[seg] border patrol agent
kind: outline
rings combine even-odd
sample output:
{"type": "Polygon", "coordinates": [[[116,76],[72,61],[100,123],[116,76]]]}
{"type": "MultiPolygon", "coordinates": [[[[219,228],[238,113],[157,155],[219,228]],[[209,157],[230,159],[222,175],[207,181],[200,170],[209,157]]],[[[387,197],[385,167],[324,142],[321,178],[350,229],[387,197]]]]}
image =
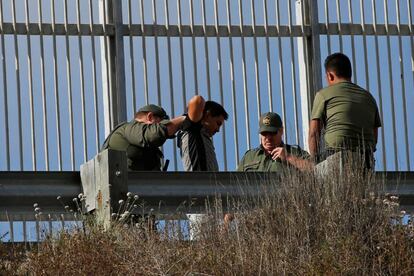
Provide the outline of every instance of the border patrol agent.
{"type": "Polygon", "coordinates": [[[261,144],[258,148],[252,149],[247,151],[240,162],[237,170],[246,172],[251,171],[279,172],[289,167],[294,167],[302,171],[309,171],[313,169],[313,163],[308,160],[309,154],[305,151],[297,147],[286,144],[282,141],[283,131],[283,124],[280,117],[277,113],[269,112],[261,115],[259,123],[259,128],[261,144]]]}
{"type": "Polygon", "coordinates": [[[375,151],[378,135],[378,129],[381,125],[380,117],[375,99],[368,91],[351,82],[352,72],[351,62],[347,56],[341,53],[335,53],[326,58],[325,63],[326,79],[329,86],[317,93],[314,100],[309,131],[309,144],[310,154],[320,161],[326,160],[325,164],[320,164],[323,166],[337,166],[339,161],[348,162],[342,159],[350,159],[351,163],[357,163],[362,162],[361,166],[367,169],[373,169],[374,165],[374,159],[373,154],[375,151]],[[324,141],[325,145],[323,148],[319,143],[322,128],[325,128],[324,141]]]}
{"type": "MultiPolygon", "coordinates": [[[[106,139],[101,150],[109,149],[125,151],[127,156],[129,169],[139,171],[161,171],[161,159],[164,157],[159,147],[163,145],[168,138],[174,138],[174,135],[178,130],[185,118],[186,117],[182,116],[170,120],[164,109],[159,106],[153,104],[149,104],[139,109],[135,115],[134,119],[129,122],[124,122],[115,127],[106,139]]],[[[163,170],[167,169],[165,166],[163,170]]],[[[168,162],[165,164],[168,166],[168,162]]]]}

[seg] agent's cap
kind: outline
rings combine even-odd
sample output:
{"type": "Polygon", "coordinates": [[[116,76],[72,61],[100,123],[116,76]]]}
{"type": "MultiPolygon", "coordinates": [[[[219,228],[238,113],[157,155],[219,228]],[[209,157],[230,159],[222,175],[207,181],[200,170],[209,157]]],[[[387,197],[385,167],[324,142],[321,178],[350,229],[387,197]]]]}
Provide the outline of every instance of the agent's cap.
{"type": "Polygon", "coordinates": [[[165,110],[161,107],[153,104],[149,104],[149,105],[144,106],[139,109],[138,112],[151,112],[156,116],[160,117],[162,119],[169,119],[169,116],[167,115],[165,110]]]}
{"type": "Polygon", "coordinates": [[[281,118],[277,113],[272,112],[268,112],[261,115],[259,123],[259,133],[267,132],[276,133],[277,133],[279,129],[283,127],[282,119],[281,118]]]}

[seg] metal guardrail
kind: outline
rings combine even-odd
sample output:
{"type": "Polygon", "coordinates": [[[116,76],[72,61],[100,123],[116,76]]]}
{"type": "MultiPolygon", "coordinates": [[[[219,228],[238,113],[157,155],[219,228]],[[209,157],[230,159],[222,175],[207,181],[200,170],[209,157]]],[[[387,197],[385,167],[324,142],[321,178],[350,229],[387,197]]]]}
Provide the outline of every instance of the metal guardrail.
{"type": "Polygon", "coordinates": [[[65,213],[64,205],[73,206],[73,198],[78,196],[82,191],[80,176],[79,172],[0,172],[0,221],[7,221],[11,215],[15,220],[35,220],[35,214],[33,205],[37,203],[45,213],[65,213]],[[61,196],[63,204],[57,200],[57,196],[61,196]]]}
{"type": "MultiPolygon", "coordinates": [[[[262,173],[223,172],[216,173],[200,172],[189,173],[184,172],[129,172],[128,177],[128,191],[139,196],[141,202],[145,202],[145,206],[166,213],[170,213],[178,210],[183,211],[201,211],[205,206],[205,199],[214,198],[218,195],[231,197],[253,192],[253,187],[247,184],[270,179],[277,176],[276,174],[262,173]]],[[[7,221],[9,216],[13,216],[17,220],[24,218],[28,220],[34,219],[34,211],[33,204],[38,203],[44,213],[61,213],[65,212],[61,202],[57,200],[57,196],[61,196],[64,203],[73,207],[72,199],[77,197],[82,190],[79,172],[58,173],[46,172],[0,172],[0,221],[7,221]]],[[[399,196],[402,207],[409,210],[414,209],[414,173],[408,172],[377,172],[376,177],[385,183],[386,191],[399,196]]],[[[256,192],[261,191],[257,188],[256,192]]]]}
{"type": "MultiPolygon", "coordinates": [[[[177,219],[188,213],[204,213],[208,207],[215,207],[215,200],[219,200],[224,212],[227,207],[233,207],[233,201],[239,198],[252,197],[259,197],[278,188],[279,175],[275,173],[211,172],[128,172],[125,153],[111,150],[106,150],[81,166],[81,172],[0,172],[0,227],[2,236],[8,235],[9,241],[41,241],[44,234],[56,233],[73,223],[78,223],[80,217],[77,212],[79,204],[83,205],[83,209],[96,214],[98,220],[109,226],[113,212],[119,211],[119,199],[129,202],[127,192],[138,195],[138,200],[133,202],[140,207],[135,212],[140,213],[154,212],[160,216],[165,215],[171,219],[171,213],[177,219]],[[85,197],[85,201],[78,201],[78,195],[82,192],[85,197]],[[35,211],[34,203],[41,210],[35,211]],[[8,225],[4,229],[4,223],[8,225]]],[[[377,172],[376,176],[384,185],[384,192],[399,196],[401,208],[410,211],[414,211],[414,172],[377,172]]]]}

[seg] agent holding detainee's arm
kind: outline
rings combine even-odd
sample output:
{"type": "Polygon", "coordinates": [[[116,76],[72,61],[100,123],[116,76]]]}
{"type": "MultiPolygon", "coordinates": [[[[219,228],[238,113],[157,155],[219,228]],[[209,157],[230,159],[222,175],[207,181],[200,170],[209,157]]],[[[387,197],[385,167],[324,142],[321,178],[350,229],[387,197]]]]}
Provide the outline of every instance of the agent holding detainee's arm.
{"type": "Polygon", "coordinates": [[[181,116],[170,120],[164,109],[159,106],[151,104],[139,109],[132,121],[122,123],[113,129],[105,141],[102,149],[109,149],[125,151],[128,159],[128,169],[138,171],[161,171],[161,162],[163,155],[159,148],[163,145],[168,138],[174,138],[174,134],[178,131],[184,121],[185,117],[181,116]]]}
{"type": "Polygon", "coordinates": [[[325,161],[324,165],[337,166],[339,161],[343,167],[344,156],[352,157],[353,161],[360,161],[363,168],[368,169],[374,169],[374,161],[373,154],[376,149],[378,134],[378,128],[382,126],[376,102],[373,96],[366,90],[351,82],[352,73],[352,69],[350,61],[348,57],[341,53],[336,53],[327,57],[324,64],[325,68],[328,87],[319,91],[315,97],[312,112],[308,138],[310,153],[317,161],[325,161]],[[324,141],[325,145],[322,149],[319,144],[322,128],[325,129],[324,141]]]}

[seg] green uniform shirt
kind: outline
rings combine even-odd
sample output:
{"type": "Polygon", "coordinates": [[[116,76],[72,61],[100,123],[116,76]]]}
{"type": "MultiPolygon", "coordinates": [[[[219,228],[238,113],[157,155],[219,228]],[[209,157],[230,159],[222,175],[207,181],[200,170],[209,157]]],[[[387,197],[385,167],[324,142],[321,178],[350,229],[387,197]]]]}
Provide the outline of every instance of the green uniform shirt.
{"type": "Polygon", "coordinates": [[[354,148],[364,146],[375,150],[375,145],[374,128],[381,127],[381,122],[376,101],[370,93],[357,85],[350,82],[341,82],[323,89],[316,94],[312,112],[311,119],[318,119],[322,121],[325,129],[325,147],[334,149],[347,148],[354,148]]]}
{"type": "MultiPolygon", "coordinates": [[[[237,171],[242,171],[249,172],[247,171],[255,172],[253,171],[270,172],[281,172],[290,166],[286,161],[274,160],[270,157],[272,156],[266,154],[262,146],[247,151],[240,162],[238,166],[237,171]]],[[[296,156],[306,159],[309,158],[309,154],[305,151],[297,147],[294,147],[290,145],[285,144],[283,145],[286,149],[287,153],[296,156]]]]}
{"type": "Polygon", "coordinates": [[[118,128],[112,133],[110,135],[107,148],[127,152],[128,166],[130,170],[137,170],[141,171],[150,170],[161,170],[161,159],[163,156],[158,147],[162,146],[168,137],[167,125],[170,121],[164,120],[159,123],[147,124],[133,120],[130,122],[126,123],[118,128]]]}

